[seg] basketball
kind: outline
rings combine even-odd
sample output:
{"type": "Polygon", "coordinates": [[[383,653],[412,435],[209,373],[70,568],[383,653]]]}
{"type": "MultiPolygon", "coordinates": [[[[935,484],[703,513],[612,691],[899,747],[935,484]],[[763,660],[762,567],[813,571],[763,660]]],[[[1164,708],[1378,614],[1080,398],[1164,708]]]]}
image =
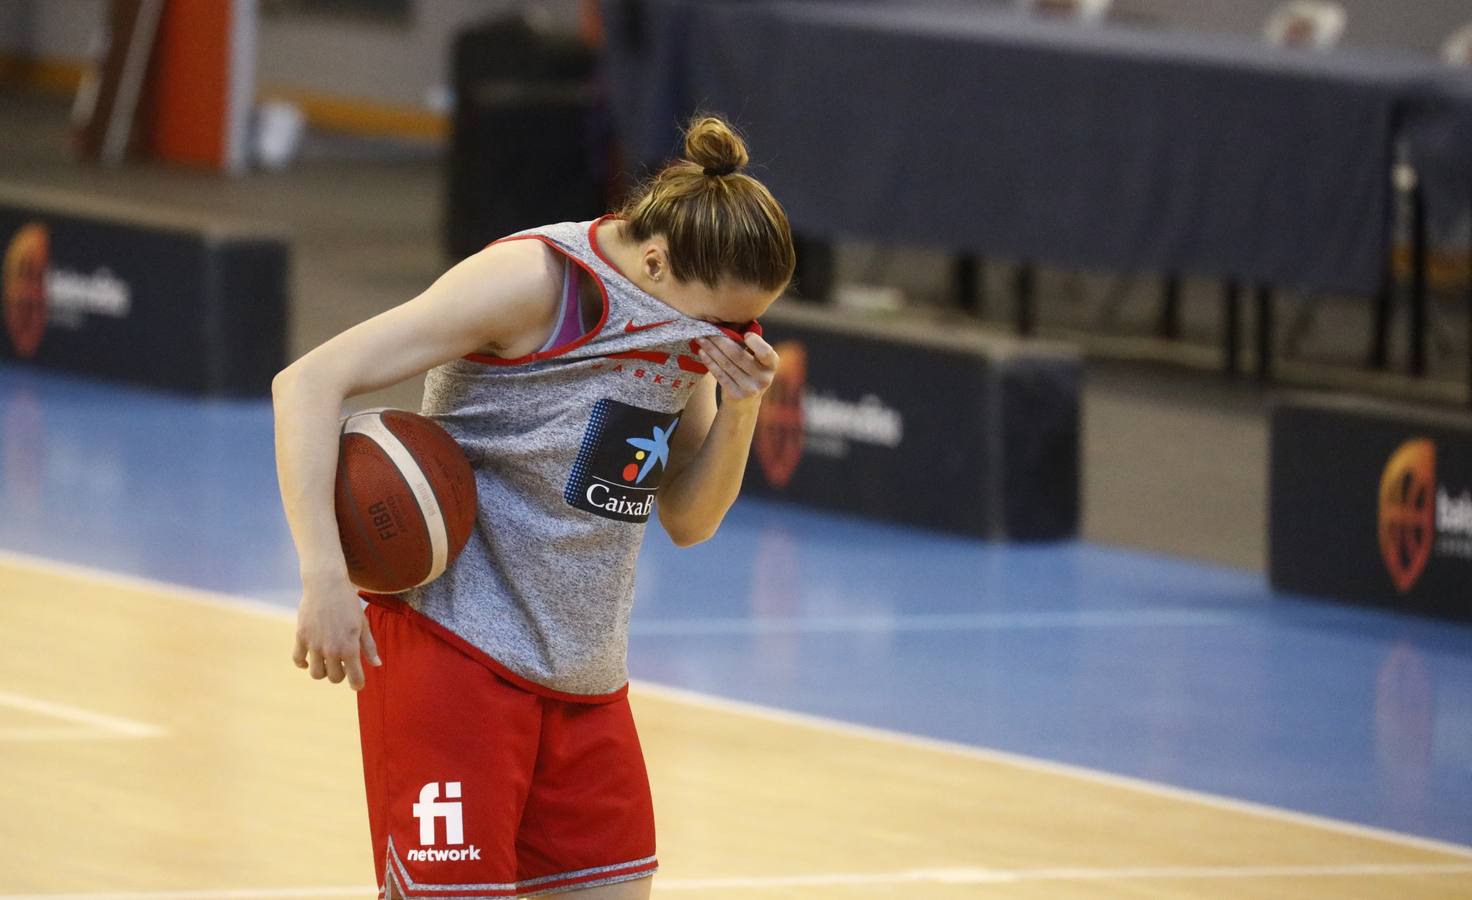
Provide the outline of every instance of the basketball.
{"type": "Polygon", "coordinates": [[[374,593],[397,593],[428,583],[441,575],[464,547],[476,517],[476,484],[471,467],[461,448],[445,430],[427,418],[403,410],[387,409],[359,412],[343,419],[335,495],[336,517],[351,582],[374,593]]]}

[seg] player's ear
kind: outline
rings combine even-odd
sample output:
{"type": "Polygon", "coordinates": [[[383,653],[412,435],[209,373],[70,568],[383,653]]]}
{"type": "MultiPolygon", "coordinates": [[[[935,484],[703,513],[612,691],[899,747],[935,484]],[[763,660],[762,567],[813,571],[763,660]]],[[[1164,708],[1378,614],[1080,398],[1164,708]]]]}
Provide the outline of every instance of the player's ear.
{"type": "Polygon", "coordinates": [[[667,250],[662,243],[655,241],[645,245],[642,261],[645,274],[652,280],[657,282],[663,280],[670,272],[667,250]]]}

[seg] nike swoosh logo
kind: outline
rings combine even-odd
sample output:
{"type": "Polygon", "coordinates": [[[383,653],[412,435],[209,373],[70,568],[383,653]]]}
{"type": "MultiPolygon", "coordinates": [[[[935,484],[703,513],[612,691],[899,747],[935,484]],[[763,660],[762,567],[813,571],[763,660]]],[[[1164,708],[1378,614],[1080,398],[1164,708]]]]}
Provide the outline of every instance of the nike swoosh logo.
{"type": "Polygon", "coordinates": [[[628,321],[624,330],[627,333],[636,333],[670,324],[676,321],[675,319],[666,320],[642,325],[637,325],[631,320],[628,321]]]}

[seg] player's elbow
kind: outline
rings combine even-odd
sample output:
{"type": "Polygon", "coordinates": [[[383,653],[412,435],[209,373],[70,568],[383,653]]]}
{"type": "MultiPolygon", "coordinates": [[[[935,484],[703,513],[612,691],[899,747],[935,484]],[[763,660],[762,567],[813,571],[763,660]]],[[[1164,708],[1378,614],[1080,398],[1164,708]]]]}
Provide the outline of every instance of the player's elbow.
{"type": "Polygon", "coordinates": [[[685,532],[671,535],[672,540],[678,548],[688,548],[704,542],[710,539],[714,534],[714,530],[709,531],[685,532]]]}
{"type": "Polygon", "coordinates": [[[307,366],[303,365],[304,360],[299,360],[280,371],[272,378],[271,388],[273,405],[279,410],[285,407],[294,406],[304,396],[302,388],[314,384],[315,380],[307,370],[307,366]]]}
{"type": "Polygon", "coordinates": [[[273,395],[278,395],[288,390],[296,376],[295,362],[280,370],[272,377],[271,388],[273,395]]]}
{"type": "Polygon", "coordinates": [[[279,403],[291,393],[299,382],[300,370],[295,362],[277,372],[273,377],[271,383],[271,393],[274,400],[279,403]]]}
{"type": "Polygon", "coordinates": [[[322,354],[320,346],[299,357],[276,373],[272,381],[273,394],[285,393],[305,384],[311,384],[322,379],[322,354]]]}
{"type": "Polygon", "coordinates": [[[718,523],[706,526],[701,523],[695,523],[677,516],[661,514],[660,520],[662,526],[671,540],[677,547],[686,548],[694,546],[710,539],[715,533],[718,523]]]}
{"type": "Polygon", "coordinates": [[[334,368],[317,350],[303,356],[276,373],[271,382],[272,396],[277,404],[300,392],[301,388],[308,388],[313,395],[323,395],[335,392],[340,396],[345,397],[340,378],[334,368]]]}

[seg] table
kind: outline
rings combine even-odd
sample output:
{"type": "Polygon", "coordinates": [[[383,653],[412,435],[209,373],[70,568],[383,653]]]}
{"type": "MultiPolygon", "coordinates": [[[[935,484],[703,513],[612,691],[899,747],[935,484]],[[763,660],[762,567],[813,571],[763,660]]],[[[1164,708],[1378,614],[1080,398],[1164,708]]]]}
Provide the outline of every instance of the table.
{"type": "Polygon", "coordinates": [[[743,2],[651,0],[636,4],[606,0],[614,104],[632,157],[652,162],[674,153],[678,123],[699,107],[723,111],[747,129],[757,174],[785,204],[795,228],[811,234],[929,246],[1079,267],[1170,272],[1309,291],[1375,294],[1387,285],[1392,148],[1402,124],[1414,109],[1425,134],[1437,131],[1455,103],[1425,99],[1442,91],[1435,62],[1372,53],[1292,54],[1243,39],[1161,30],[1090,28],[971,5],[873,2],[743,2]]]}
{"type": "Polygon", "coordinates": [[[92,377],[214,397],[270,397],[272,377],[286,364],[290,261],[290,238],[274,225],[223,220],[216,213],[123,202],[78,192],[0,182],[0,248],[6,248],[5,321],[0,327],[0,361],[79,373],[92,377]]]}
{"type": "MultiPolygon", "coordinates": [[[[1426,236],[1429,221],[1449,222],[1472,211],[1472,69],[1445,69],[1425,78],[1403,111],[1400,127],[1407,153],[1407,159],[1416,175],[1414,187],[1413,258],[1415,262],[1411,295],[1411,371],[1423,375],[1425,364],[1426,325],[1428,312],[1425,285],[1425,256],[1428,251],[1426,236]]],[[[1467,285],[1469,360],[1469,401],[1472,401],[1472,278],[1467,285]]]]}

